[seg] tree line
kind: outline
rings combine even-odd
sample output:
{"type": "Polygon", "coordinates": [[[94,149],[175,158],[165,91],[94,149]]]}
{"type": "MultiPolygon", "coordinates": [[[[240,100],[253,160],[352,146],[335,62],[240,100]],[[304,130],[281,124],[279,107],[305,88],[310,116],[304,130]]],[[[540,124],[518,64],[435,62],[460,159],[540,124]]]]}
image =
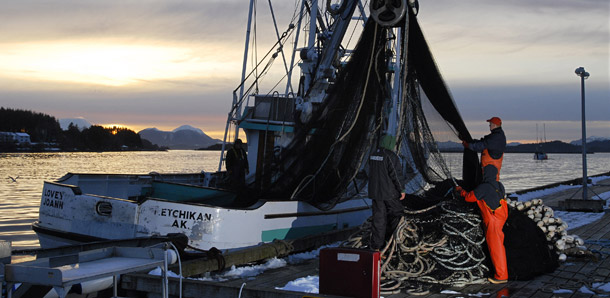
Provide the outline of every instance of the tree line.
{"type": "Polygon", "coordinates": [[[30,111],[0,107],[0,132],[24,132],[30,135],[31,144],[19,144],[15,142],[0,142],[0,152],[27,151],[44,151],[50,148],[57,148],[62,151],[108,151],[131,150],[158,150],[162,149],[146,140],[141,138],[139,134],[129,129],[121,127],[105,127],[94,125],[88,128],[80,129],[71,123],[66,131],[62,130],[58,121],[55,117],[41,113],[30,111]]]}

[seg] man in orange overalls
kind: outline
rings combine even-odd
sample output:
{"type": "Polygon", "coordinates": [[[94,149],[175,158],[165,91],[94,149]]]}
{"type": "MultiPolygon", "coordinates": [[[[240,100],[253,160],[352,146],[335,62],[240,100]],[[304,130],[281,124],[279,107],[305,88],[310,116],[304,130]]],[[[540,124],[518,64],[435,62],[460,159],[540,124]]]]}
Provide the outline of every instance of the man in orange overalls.
{"type": "Polygon", "coordinates": [[[456,187],[456,191],[459,196],[464,197],[467,202],[476,202],[480,210],[485,228],[485,235],[495,273],[493,277],[487,279],[492,283],[506,283],[508,279],[508,273],[505,248],[503,243],[504,239],[503,227],[508,217],[508,210],[506,200],[504,199],[505,193],[504,187],[500,182],[496,180],[497,172],[495,165],[486,165],[483,170],[483,182],[476,187],[473,191],[467,192],[459,186],[456,187]]]}
{"type": "Polygon", "coordinates": [[[488,165],[492,165],[496,167],[497,173],[496,181],[499,181],[500,172],[502,164],[503,156],[506,146],[506,138],[503,130],[502,129],[502,120],[498,117],[493,117],[488,120],[491,133],[478,140],[474,140],[471,142],[462,141],[463,146],[468,149],[473,150],[477,152],[481,152],[481,166],[483,169],[488,165]]]}

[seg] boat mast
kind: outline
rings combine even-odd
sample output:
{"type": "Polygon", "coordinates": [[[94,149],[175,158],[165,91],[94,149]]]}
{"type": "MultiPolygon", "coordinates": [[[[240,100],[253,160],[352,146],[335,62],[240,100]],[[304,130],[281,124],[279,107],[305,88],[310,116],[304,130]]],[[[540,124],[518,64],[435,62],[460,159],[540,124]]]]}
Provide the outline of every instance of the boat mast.
{"type": "MultiPolygon", "coordinates": [[[[283,49],[284,48],[280,48],[280,52],[282,56],[283,61],[285,70],[288,75],[287,79],[288,81],[287,87],[285,93],[286,94],[293,91],[291,86],[290,83],[290,78],[291,70],[289,71],[285,55],[283,49]]],[[[281,42],[281,37],[277,26],[277,22],[275,16],[271,0],[268,0],[270,10],[278,42],[281,42]]]]}
{"type": "Polygon", "coordinates": [[[304,0],[301,4],[301,7],[297,24],[295,40],[291,57],[290,67],[287,76],[287,82],[285,92],[287,95],[289,90],[293,91],[291,79],[292,75],[292,72],[294,68],[294,63],[295,57],[297,50],[300,33],[304,10],[305,8],[305,4],[304,0]]]}
{"type": "MultiPolygon", "coordinates": [[[[239,97],[236,96],[235,91],[233,94],[232,108],[236,106],[243,96],[244,88],[244,84],[243,83],[245,79],[247,63],[247,59],[251,26],[252,20],[252,15],[254,3],[254,0],[250,0],[248,18],[246,34],[244,56],[242,70],[241,82],[242,82],[240,89],[239,97]]],[[[229,128],[231,122],[234,114],[239,115],[241,110],[241,102],[237,108],[238,109],[233,109],[233,108],[229,111],[222,145],[220,158],[219,162],[218,171],[222,171],[222,166],[229,128]]],[[[234,140],[238,138],[239,131],[239,127],[236,126],[235,131],[235,136],[234,140]]]]}

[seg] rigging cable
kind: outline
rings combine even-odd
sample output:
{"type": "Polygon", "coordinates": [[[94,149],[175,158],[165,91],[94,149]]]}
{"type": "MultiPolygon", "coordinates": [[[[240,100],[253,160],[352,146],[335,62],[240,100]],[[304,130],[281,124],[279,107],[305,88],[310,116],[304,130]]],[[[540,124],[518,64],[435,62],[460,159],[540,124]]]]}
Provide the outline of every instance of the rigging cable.
{"type": "MultiPolygon", "coordinates": [[[[306,186],[321,172],[334,151],[335,146],[345,138],[350,132],[353,128],[359,116],[364,100],[366,93],[367,88],[370,77],[370,71],[376,56],[374,53],[371,53],[368,68],[368,70],[362,94],[358,108],[355,117],[350,126],[348,130],[341,136],[337,138],[335,142],[331,145],[327,155],[316,172],[312,175],[308,175],[304,177],[295,189],[292,194],[290,198],[292,201],[301,191],[303,186],[306,186]],[[306,179],[310,180],[303,184],[306,179]]],[[[377,35],[377,24],[375,24],[373,40],[373,45],[376,43],[377,35]]],[[[376,48],[373,46],[373,52],[376,48]]],[[[352,178],[355,177],[356,173],[352,178]]]]}

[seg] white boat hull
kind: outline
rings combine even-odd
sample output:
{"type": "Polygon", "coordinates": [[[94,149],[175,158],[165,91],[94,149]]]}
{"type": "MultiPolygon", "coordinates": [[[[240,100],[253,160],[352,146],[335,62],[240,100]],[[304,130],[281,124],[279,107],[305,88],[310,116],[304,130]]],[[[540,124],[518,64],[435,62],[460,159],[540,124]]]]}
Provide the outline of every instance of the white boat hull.
{"type": "Polygon", "coordinates": [[[353,199],[336,205],[332,210],[322,211],[305,202],[295,201],[259,201],[246,208],[221,207],[192,202],[176,202],[151,196],[143,200],[136,195],[147,191],[150,186],[150,177],[133,175],[69,175],[61,183],[45,182],[39,214],[39,221],[34,224],[34,229],[37,233],[42,247],[48,248],[88,241],[135,238],[176,233],[184,233],[189,239],[189,245],[199,249],[207,250],[213,247],[220,249],[232,249],[252,246],[278,239],[293,239],[333,230],[361,225],[371,215],[370,200],[365,198],[353,199]],[[88,188],[95,189],[98,193],[88,193],[88,188]]]}

